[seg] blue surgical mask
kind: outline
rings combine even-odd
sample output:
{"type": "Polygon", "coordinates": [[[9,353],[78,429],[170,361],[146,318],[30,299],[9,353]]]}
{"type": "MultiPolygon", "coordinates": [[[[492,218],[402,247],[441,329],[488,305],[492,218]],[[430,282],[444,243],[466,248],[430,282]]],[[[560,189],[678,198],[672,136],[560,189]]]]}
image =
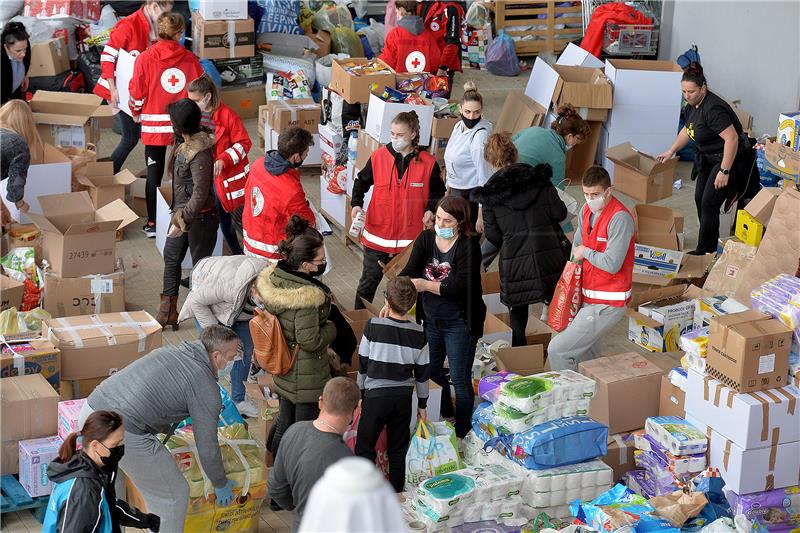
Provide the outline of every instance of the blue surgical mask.
{"type": "Polygon", "coordinates": [[[455,232],[454,228],[442,228],[435,224],[435,231],[438,237],[445,239],[451,239],[455,236],[455,232]]]}

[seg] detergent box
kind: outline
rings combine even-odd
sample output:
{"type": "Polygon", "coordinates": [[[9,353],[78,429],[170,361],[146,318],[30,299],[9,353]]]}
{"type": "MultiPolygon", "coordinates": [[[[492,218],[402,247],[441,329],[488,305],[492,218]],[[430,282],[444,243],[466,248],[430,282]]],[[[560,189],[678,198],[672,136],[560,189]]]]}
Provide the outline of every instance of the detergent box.
{"type": "Polygon", "coordinates": [[[670,352],[680,350],[680,336],[685,333],[694,329],[695,322],[696,297],[701,290],[693,286],[677,286],[672,294],[667,293],[665,297],[656,301],[647,302],[639,306],[637,311],[632,309],[628,311],[629,320],[628,339],[648,350],[655,352],[670,352]]]}

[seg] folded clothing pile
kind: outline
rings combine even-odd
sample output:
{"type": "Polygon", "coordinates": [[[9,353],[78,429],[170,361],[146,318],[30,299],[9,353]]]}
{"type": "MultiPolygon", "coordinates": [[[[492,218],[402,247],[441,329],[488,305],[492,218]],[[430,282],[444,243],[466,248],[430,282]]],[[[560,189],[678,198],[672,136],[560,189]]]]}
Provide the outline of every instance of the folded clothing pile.
{"type": "Polygon", "coordinates": [[[662,417],[649,417],[645,422],[645,433],[670,453],[676,456],[681,456],[706,453],[708,445],[708,439],[701,431],[682,418],[674,416],[666,416],[662,417]]]}

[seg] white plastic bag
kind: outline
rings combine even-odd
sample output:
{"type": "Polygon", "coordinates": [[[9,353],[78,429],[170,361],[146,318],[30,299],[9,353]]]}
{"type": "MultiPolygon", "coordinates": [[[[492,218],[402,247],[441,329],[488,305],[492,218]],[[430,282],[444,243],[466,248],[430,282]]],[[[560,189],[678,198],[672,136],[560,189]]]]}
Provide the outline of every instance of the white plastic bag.
{"type": "Polygon", "coordinates": [[[318,58],[315,62],[315,76],[317,81],[321,87],[329,87],[332,75],[332,63],[333,59],[342,59],[350,57],[348,54],[331,54],[318,58]]]}
{"type": "Polygon", "coordinates": [[[0,4],[0,20],[4,21],[8,20],[17,15],[21,12],[23,8],[24,0],[3,0],[0,4]]]}
{"type": "Polygon", "coordinates": [[[433,422],[425,420],[419,423],[413,436],[406,457],[406,483],[415,486],[421,482],[432,477],[461,469],[463,465],[457,451],[457,443],[454,429],[452,425],[446,422],[433,422]]]}
{"type": "Polygon", "coordinates": [[[491,26],[491,12],[487,6],[479,1],[474,1],[466,13],[464,21],[469,26],[476,29],[485,28],[483,27],[491,26]]]}
{"type": "Polygon", "coordinates": [[[370,26],[362,28],[356,33],[366,36],[369,44],[376,56],[379,56],[383,49],[384,45],[386,30],[385,25],[376,21],[375,19],[370,19],[370,26]]]}
{"type": "Polygon", "coordinates": [[[99,20],[96,23],[90,24],[89,29],[92,41],[92,44],[103,47],[106,44],[109,38],[111,29],[115,26],[118,20],[116,13],[111,4],[107,4],[102,9],[99,20]]]}

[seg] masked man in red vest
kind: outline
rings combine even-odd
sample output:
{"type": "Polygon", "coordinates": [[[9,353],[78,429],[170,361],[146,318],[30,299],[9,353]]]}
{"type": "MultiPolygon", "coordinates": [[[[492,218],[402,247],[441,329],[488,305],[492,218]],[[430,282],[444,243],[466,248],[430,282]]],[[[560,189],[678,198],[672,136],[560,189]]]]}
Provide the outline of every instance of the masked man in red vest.
{"type": "Polygon", "coordinates": [[[579,363],[599,356],[602,346],[602,339],[625,315],[631,296],[635,235],[633,218],[627,209],[612,193],[610,176],[604,168],[595,165],[586,171],[582,179],[582,184],[586,203],[581,210],[572,250],[574,259],[582,262],[582,288],[583,304],[574,319],[564,331],[554,337],[548,347],[549,360],[552,370],[572,369],[577,371],[579,363]]]}

